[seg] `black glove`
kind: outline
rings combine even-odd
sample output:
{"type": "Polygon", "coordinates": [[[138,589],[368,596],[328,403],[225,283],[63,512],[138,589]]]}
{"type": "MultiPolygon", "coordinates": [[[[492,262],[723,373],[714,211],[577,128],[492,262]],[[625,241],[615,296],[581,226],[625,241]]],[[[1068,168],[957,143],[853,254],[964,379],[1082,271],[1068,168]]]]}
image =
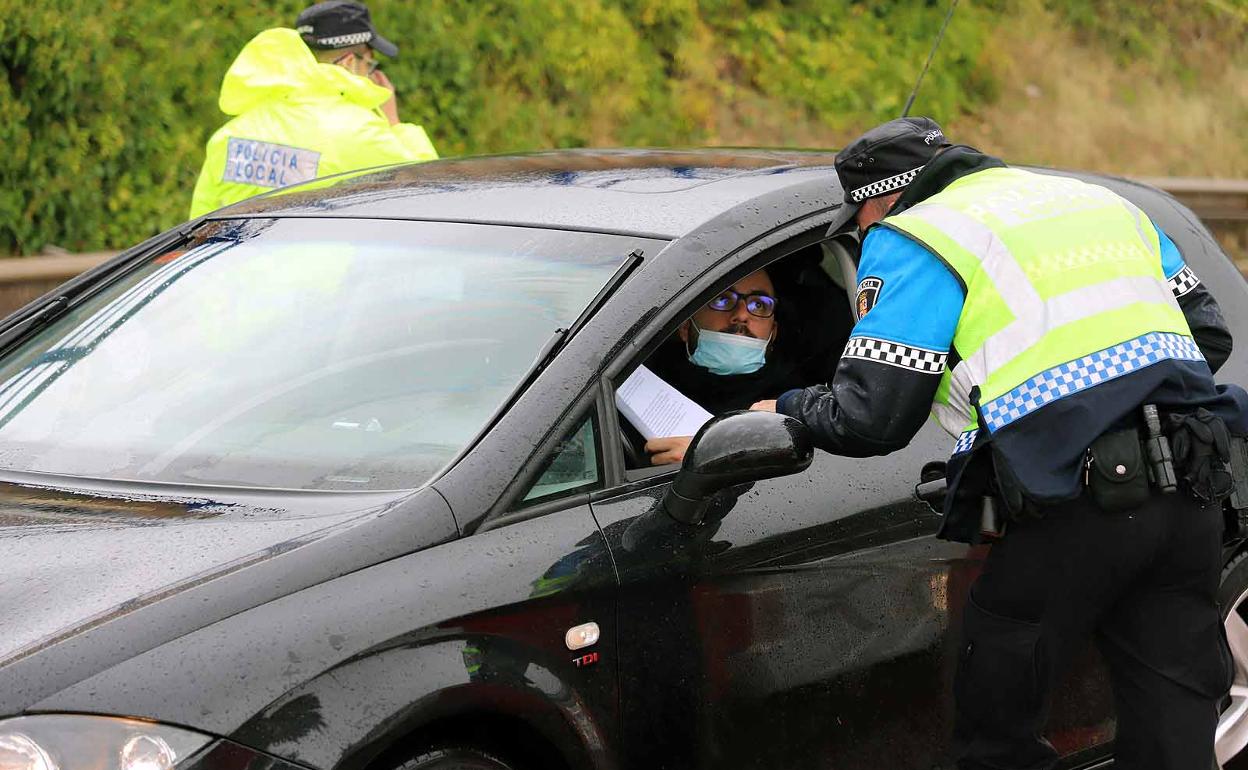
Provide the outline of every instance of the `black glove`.
{"type": "Polygon", "coordinates": [[[1170,437],[1175,467],[1190,493],[1199,500],[1206,503],[1218,501],[1229,495],[1232,489],[1232,479],[1228,466],[1230,458],[1230,436],[1224,421],[1204,408],[1199,408],[1193,413],[1184,415],[1172,414],[1168,416],[1171,429],[1170,437]]]}

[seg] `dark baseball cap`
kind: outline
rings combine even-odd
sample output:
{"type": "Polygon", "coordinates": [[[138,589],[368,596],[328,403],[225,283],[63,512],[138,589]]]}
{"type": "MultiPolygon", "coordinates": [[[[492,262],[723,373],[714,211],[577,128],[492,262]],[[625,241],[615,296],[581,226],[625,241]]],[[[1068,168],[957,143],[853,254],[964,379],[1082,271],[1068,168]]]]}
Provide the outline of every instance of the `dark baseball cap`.
{"type": "Polygon", "coordinates": [[[856,139],[836,156],[835,167],[845,193],[846,202],[859,203],[866,199],[888,194],[906,187],[918,173],[942,148],[950,145],[939,125],[927,117],[907,117],[892,120],[875,127],[856,139]]]}
{"type": "Polygon", "coordinates": [[[325,0],[309,7],[300,13],[296,21],[296,29],[310,47],[318,49],[335,49],[364,44],[387,56],[394,57],[398,52],[397,46],[380,35],[373,26],[369,9],[362,3],[349,0],[325,0]]]}

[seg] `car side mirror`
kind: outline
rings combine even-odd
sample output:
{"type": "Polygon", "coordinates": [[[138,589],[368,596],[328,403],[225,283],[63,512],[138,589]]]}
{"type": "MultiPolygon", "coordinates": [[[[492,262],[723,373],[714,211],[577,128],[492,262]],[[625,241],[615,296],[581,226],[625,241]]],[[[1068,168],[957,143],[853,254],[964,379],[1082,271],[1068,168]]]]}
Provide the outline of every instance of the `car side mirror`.
{"type": "Polygon", "coordinates": [[[798,473],[809,467],[813,459],[814,447],[806,426],[794,418],[770,412],[740,411],[719,416],[706,423],[692,439],[681,468],[663,497],[662,506],[673,519],[688,524],[700,524],[704,519],[715,494],[726,488],[755,481],[798,473]]]}

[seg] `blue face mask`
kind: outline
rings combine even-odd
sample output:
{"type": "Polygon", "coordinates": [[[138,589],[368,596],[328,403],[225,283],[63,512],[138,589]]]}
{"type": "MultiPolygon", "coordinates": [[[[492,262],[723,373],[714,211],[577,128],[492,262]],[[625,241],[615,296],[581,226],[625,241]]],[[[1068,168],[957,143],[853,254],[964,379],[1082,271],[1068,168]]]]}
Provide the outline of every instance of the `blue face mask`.
{"type": "Polygon", "coordinates": [[[746,374],[756,372],[764,366],[770,339],[759,339],[748,336],[702,330],[693,324],[698,333],[695,351],[689,357],[690,362],[707,369],[716,375],[729,375],[746,374]]]}

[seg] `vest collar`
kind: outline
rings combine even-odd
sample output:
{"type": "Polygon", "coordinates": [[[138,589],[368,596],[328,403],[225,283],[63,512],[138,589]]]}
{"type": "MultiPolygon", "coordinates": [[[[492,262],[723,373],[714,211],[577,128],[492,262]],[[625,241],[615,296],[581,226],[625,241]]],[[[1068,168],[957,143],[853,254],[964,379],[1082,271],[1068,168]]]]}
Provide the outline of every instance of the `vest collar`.
{"type": "Polygon", "coordinates": [[[1005,163],[999,159],[964,145],[955,145],[943,151],[926,164],[906,188],[897,202],[889,212],[889,216],[898,214],[907,209],[938,193],[954,181],[962,177],[991,168],[1007,167],[1005,163]]]}

